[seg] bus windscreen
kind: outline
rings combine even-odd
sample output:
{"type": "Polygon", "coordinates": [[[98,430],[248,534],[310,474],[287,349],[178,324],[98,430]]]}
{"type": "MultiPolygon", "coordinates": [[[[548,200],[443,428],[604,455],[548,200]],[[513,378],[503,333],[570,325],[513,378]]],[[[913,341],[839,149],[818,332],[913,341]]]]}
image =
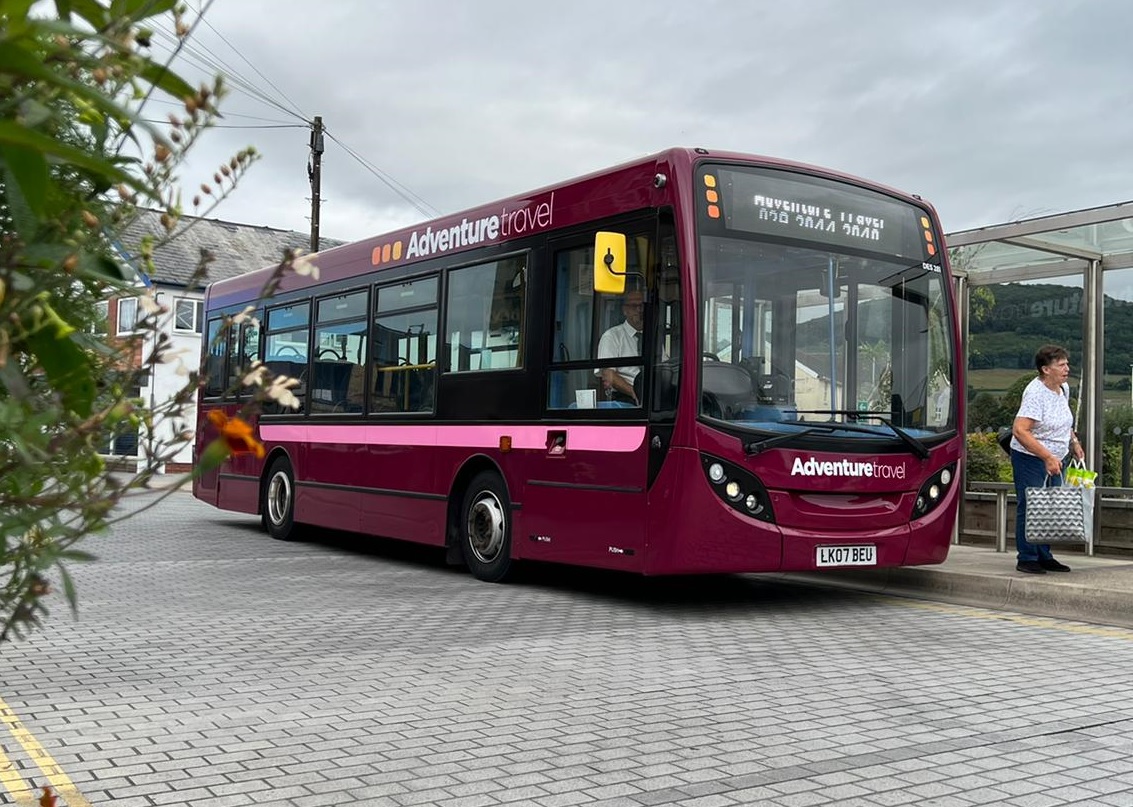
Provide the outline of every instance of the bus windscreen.
{"type": "Polygon", "coordinates": [[[702,219],[709,228],[723,226],[726,230],[824,243],[836,248],[860,250],[919,261],[932,260],[937,254],[929,218],[918,208],[876,192],[821,178],[775,170],[708,166],[702,170],[701,180],[704,188],[702,219]]]}

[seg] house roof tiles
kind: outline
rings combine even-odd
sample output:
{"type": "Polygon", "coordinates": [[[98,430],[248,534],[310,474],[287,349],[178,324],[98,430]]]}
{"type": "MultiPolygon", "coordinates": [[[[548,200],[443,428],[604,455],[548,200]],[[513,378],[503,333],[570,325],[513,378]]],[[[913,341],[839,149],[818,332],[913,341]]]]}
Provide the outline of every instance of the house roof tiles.
{"type": "MultiPolygon", "coordinates": [[[[156,248],[154,254],[155,273],[151,280],[158,285],[188,287],[193,280],[203,251],[209,251],[214,256],[203,282],[192,282],[193,287],[200,288],[210,282],[239,275],[278,264],[288,249],[309,250],[310,238],[309,234],[184,215],[177,226],[178,235],[171,241],[156,248]]],[[[141,210],[138,217],[126,227],[122,243],[116,245],[123,258],[132,263],[135,250],[145,235],[164,236],[164,230],[160,221],[161,211],[141,210]]],[[[320,249],[328,249],[346,242],[320,237],[320,249]]]]}

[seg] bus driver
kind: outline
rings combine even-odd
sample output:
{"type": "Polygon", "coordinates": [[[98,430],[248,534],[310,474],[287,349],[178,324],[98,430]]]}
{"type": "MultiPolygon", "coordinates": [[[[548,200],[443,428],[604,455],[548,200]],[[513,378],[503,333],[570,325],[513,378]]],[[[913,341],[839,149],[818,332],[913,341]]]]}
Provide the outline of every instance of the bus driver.
{"type": "MultiPolygon", "coordinates": [[[[644,298],[641,291],[631,290],[624,294],[621,307],[626,320],[606,330],[601,337],[597,349],[597,359],[642,356],[642,334],[644,314],[644,298]]],[[[643,367],[637,366],[605,367],[594,372],[601,377],[607,399],[640,405],[634,390],[634,380],[643,367]]]]}

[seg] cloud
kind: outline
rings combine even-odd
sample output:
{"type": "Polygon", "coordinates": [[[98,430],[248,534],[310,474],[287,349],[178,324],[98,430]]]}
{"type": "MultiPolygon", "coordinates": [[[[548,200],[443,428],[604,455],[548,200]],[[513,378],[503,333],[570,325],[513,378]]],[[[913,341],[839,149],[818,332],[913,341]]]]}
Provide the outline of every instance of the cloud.
{"type": "Polygon", "coordinates": [[[1128,80],[1133,60],[1124,39],[1133,26],[1133,6],[1119,0],[1037,3],[1015,0],[956,0],[946,5],[880,0],[865,4],[820,0],[802,3],[647,0],[546,4],[501,0],[462,4],[423,0],[412,3],[345,0],[314,5],[296,0],[246,0],[212,4],[180,69],[229,72],[234,90],[224,105],[227,126],[289,125],[294,128],[221,128],[205,137],[191,167],[207,175],[234,150],[254,143],[265,156],[217,215],[230,220],[305,231],[310,213],[307,121],[320,114],[328,132],[322,166],[322,235],[353,240],[534,188],[679,144],[744,151],[824,165],[922,195],[936,205],[948,230],[1126,200],[1133,185],[1133,168],[1125,153],[1133,139],[1133,105],[1128,80]]]}

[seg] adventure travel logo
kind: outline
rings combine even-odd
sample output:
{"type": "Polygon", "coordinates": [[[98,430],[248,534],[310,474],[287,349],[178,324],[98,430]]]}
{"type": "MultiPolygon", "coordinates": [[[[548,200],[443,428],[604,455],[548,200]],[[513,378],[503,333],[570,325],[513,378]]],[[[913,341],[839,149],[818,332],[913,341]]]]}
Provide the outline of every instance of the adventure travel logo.
{"type": "Polygon", "coordinates": [[[906,469],[904,465],[886,465],[873,461],[848,460],[822,461],[810,456],[807,460],[797,457],[794,461],[790,476],[825,477],[861,477],[903,480],[906,476],[906,469]]]}
{"type": "Polygon", "coordinates": [[[438,255],[451,251],[521,236],[552,227],[553,222],[554,202],[554,191],[543,201],[532,201],[521,207],[509,210],[506,204],[499,213],[472,219],[462,218],[459,223],[435,229],[432,225],[411,232],[403,254],[404,243],[401,239],[374,247],[371,256],[371,263],[375,266],[390,262],[438,255]]]}

